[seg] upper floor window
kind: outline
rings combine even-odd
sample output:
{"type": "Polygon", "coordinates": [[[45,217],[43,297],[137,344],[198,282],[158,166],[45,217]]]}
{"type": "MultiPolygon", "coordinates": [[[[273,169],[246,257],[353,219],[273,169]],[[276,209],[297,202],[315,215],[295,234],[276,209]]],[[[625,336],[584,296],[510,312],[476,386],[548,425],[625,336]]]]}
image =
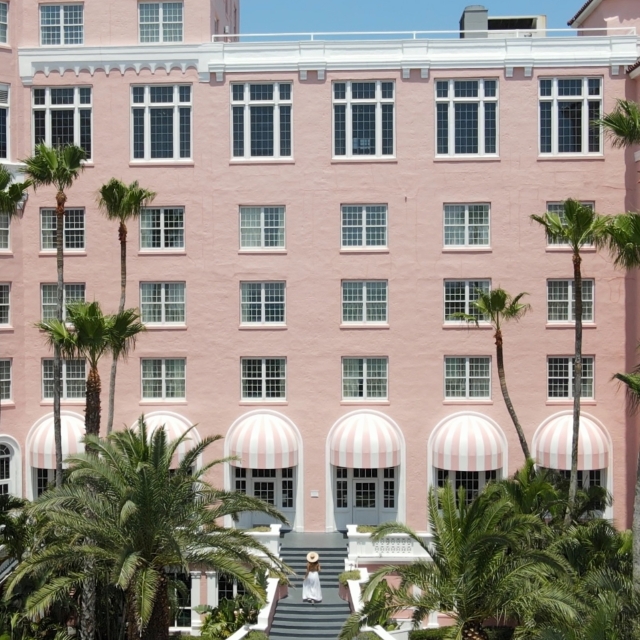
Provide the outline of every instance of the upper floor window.
{"type": "Polygon", "coordinates": [[[333,151],[335,157],[352,157],[369,156],[376,157],[393,156],[395,152],[394,117],[395,86],[393,81],[379,81],[359,82],[350,81],[333,83],[334,137],[333,151]]]}
{"type": "Polygon", "coordinates": [[[0,359],[0,400],[12,400],[12,375],[11,377],[12,369],[12,359],[0,359]]]}
{"type": "MultiPolygon", "coordinates": [[[[9,159],[9,135],[9,85],[0,84],[0,159],[9,159]]],[[[0,3],[0,15],[1,13],[1,9],[2,3],[0,3]]]]}
{"type": "Polygon", "coordinates": [[[292,83],[231,84],[233,145],[232,153],[234,158],[271,157],[292,157],[292,83]]]}
{"type": "Polygon", "coordinates": [[[5,251],[10,249],[10,217],[6,214],[0,214],[0,250],[5,250],[5,251]]]}
{"type": "Polygon", "coordinates": [[[444,209],[444,245],[465,247],[488,246],[490,242],[490,206],[486,204],[445,204],[444,209]]]}
{"type": "MultiPolygon", "coordinates": [[[[565,280],[547,280],[548,307],[548,322],[575,322],[575,295],[574,280],[569,279],[565,280]]],[[[582,286],[583,322],[594,322],[594,280],[590,279],[583,279],[582,286]]]]}
{"type": "Polygon", "coordinates": [[[241,362],[241,383],[243,400],[273,400],[286,398],[286,358],[243,358],[241,362]]]}
{"type": "Polygon", "coordinates": [[[83,27],[83,4],[40,4],[40,23],[41,45],[80,45],[84,44],[83,27]]]}
{"type": "MultiPolygon", "coordinates": [[[[86,394],[86,361],[83,359],[62,360],[62,382],[61,397],[63,400],[84,399],[86,394]]],[[[54,394],[54,359],[44,359],[42,362],[43,372],[42,376],[43,382],[43,399],[52,399],[54,394]]]]}
{"type": "Polygon", "coordinates": [[[385,400],[388,396],[388,358],[342,358],[343,378],[343,399],[366,399],[385,400]]]}
{"type": "Polygon", "coordinates": [[[186,362],[185,358],[165,359],[141,359],[142,379],[142,399],[186,399],[186,362]]]}
{"type": "Polygon", "coordinates": [[[183,42],[183,2],[168,2],[154,3],[140,2],[139,7],[139,35],[141,43],[154,43],[183,42]]]}
{"type": "Polygon", "coordinates": [[[388,317],[387,311],[388,303],[388,297],[387,293],[388,285],[387,281],[343,281],[342,286],[342,323],[365,324],[369,323],[378,324],[386,324],[388,317]]]}
{"type": "MultiPolygon", "coordinates": [[[[41,284],[41,316],[43,322],[56,318],[57,304],[57,284],[41,284]]],[[[85,301],[85,283],[71,284],[65,283],[63,291],[63,320],[66,320],[68,306],[72,303],[85,301]]]]}
{"type": "Polygon", "coordinates": [[[285,282],[241,282],[241,323],[246,324],[285,324],[285,282]]]}
{"type": "Polygon", "coordinates": [[[8,3],[4,2],[0,2],[0,44],[8,44],[8,3]]]}
{"type": "Polygon", "coordinates": [[[387,247],[387,205],[343,205],[341,209],[342,219],[342,247],[346,248],[355,247],[387,247]]]}
{"type": "Polygon", "coordinates": [[[82,147],[86,155],[86,159],[90,159],[92,154],[92,91],[90,87],[73,87],[71,88],[37,88],[32,91],[34,144],[45,143],[50,146],[61,146],[71,144],[82,147]]]}
{"type": "Polygon", "coordinates": [[[436,93],[437,155],[455,156],[460,155],[497,155],[497,122],[498,84],[497,80],[480,79],[476,80],[436,80],[436,93]]]}
{"type": "MultiPolygon", "coordinates": [[[[566,219],[564,211],[564,203],[560,202],[547,202],[547,212],[557,215],[563,225],[566,225],[566,219]]],[[[568,247],[569,243],[561,238],[557,238],[547,235],[547,245],[553,247],[568,247]]],[[[593,202],[584,201],[579,203],[585,207],[593,209],[595,208],[595,203],[593,202]]],[[[590,242],[585,242],[583,246],[592,246],[590,242]]]]}
{"type": "Polygon", "coordinates": [[[277,207],[240,207],[240,249],[280,249],[285,247],[285,207],[279,206],[277,207]]]}
{"type": "Polygon", "coordinates": [[[4,284],[0,284],[0,325],[10,325],[10,284],[6,283],[4,284]]]}
{"type": "Polygon", "coordinates": [[[602,115],[602,78],[548,78],[539,80],[540,122],[540,154],[598,154],[602,152],[602,135],[600,127],[592,124],[602,115]]]}
{"type": "Polygon", "coordinates": [[[456,399],[491,398],[491,357],[445,357],[445,399],[456,399]]]}
{"type": "Polygon", "coordinates": [[[184,230],[184,208],[146,208],[141,211],[140,222],[140,249],[145,250],[161,250],[184,249],[185,245],[184,230]]]}
{"type": "Polygon", "coordinates": [[[132,86],[132,158],[142,160],[181,160],[190,159],[192,154],[192,89],[190,85],[159,85],[155,86],[132,86]]]}
{"type": "MultiPolygon", "coordinates": [[[[64,232],[63,247],[65,251],[85,250],[85,222],[84,209],[65,209],[64,224],[64,232]]],[[[56,251],[56,230],[57,222],[55,209],[41,209],[41,251],[56,251]]]]}
{"type": "Polygon", "coordinates": [[[185,292],[185,282],[170,282],[168,283],[140,283],[140,305],[142,322],[146,324],[184,324],[186,315],[185,292]]]}
{"type": "MultiPolygon", "coordinates": [[[[563,398],[568,399],[573,398],[573,389],[575,381],[574,361],[574,357],[549,357],[547,361],[548,365],[548,396],[550,399],[555,398],[563,398]]],[[[581,398],[593,399],[594,395],[594,360],[593,356],[582,356],[581,398]]]]}
{"type": "Polygon", "coordinates": [[[445,322],[459,322],[462,321],[453,315],[460,313],[477,317],[479,321],[486,321],[486,318],[480,314],[472,303],[478,299],[480,292],[489,292],[491,284],[490,280],[446,280],[444,283],[444,316],[445,322]]]}

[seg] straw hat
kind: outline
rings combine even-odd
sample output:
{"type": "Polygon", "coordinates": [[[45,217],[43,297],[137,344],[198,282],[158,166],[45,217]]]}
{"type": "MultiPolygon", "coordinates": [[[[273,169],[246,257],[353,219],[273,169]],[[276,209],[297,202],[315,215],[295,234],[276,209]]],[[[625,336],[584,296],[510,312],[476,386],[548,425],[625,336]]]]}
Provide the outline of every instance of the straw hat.
{"type": "Polygon", "coordinates": [[[319,557],[318,553],[314,552],[309,552],[306,557],[307,561],[310,563],[314,563],[318,561],[319,557]]]}

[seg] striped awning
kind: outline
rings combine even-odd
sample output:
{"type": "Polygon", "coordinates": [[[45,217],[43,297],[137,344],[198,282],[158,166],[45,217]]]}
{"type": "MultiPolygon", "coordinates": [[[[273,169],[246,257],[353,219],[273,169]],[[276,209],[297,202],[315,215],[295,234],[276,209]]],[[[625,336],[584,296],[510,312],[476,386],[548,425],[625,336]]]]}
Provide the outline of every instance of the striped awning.
{"type": "MultiPolygon", "coordinates": [[[[49,413],[34,424],[27,440],[27,449],[31,467],[42,469],[55,469],[56,467],[53,413],[49,413]]],[[[85,425],[83,416],[67,411],[61,411],[61,432],[63,461],[68,456],[84,452],[84,445],[81,441],[85,435],[85,425]]]]}
{"type": "Polygon", "coordinates": [[[401,457],[401,439],[397,430],[388,419],[379,413],[363,411],[347,415],[339,423],[333,431],[330,444],[330,463],[336,466],[350,468],[383,468],[399,466],[401,457]]]}
{"type": "MultiPolygon", "coordinates": [[[[573,417],[570,412],[550,419],[540,430],[535,440],[535,455],[538,465],[545,468],[557,470],[571,470],[571,455],[573,431],[573,417]]],[[[607,468],[609,463],[609,449],[608,438],[601,428],[592,420],[581,414],[578,444],[578,470],[584,471],[602,469],[607,468]]]]}
{"type": "Polygon", "coordinates": [[[454,471],[487,471],[503,468],[504,448],[503,441],[497,429],[486,418],[476,414],[459,414],[452,417],[440,426],[432,442],[432,465],[437,468],[454,471]]]}
{"type": "Polygon", "coordinates": [[[240,458],[230,463],[235,466],[253,469],[278,469],[298,466],[298,445],[295,430],[283,417],[271,412],[252,412],[240,419],[232,428],[229,436],[228,455],[240,458]]]}
{"type": "MultiPolygon", "coordinates": [[[[192,425],[190,421],[180,414],[168,412],[152,412],[144,415],[144,419],[147,427],[147,432],[149,439],[159,427],[164,426],[168,442],[175,440],[183,435],[192,425]]],[[[197,429],[192,429],[184,441],[180,444],[172,461],[172,467],[177,467],[185,456],[185,454],[201,441],[201,439],[197,429]]],[[[138,421],[131,427],[136,429],[138,425],[138,421]]]]}

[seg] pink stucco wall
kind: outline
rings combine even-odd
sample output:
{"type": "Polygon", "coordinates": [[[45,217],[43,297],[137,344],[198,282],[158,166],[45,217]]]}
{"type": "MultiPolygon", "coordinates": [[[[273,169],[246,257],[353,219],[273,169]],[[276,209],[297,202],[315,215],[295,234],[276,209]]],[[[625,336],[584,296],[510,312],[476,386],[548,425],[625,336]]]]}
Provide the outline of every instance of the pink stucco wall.
{"type": "Polygon", "coordinates": [[[580,28],[589,29],[616,29],[640,26],[640,19],[637,8],[633,2],[628,0],[604,0],[585,18],[578,18],[580,28]]]}

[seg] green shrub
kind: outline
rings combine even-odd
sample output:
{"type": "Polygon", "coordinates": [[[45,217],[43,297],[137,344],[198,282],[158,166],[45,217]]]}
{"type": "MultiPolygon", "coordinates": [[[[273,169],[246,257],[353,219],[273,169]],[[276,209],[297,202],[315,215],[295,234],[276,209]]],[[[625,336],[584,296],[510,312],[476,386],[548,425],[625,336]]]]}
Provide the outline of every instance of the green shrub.
{"type": "Polygon", "coordinates": [[[357,525],[357,533],[374,533],[377,527],[370,525],[357,525]]]}
{"type": "Polygon", "coordinates": [[[249,533],[268,532],[272,531],[271,530],[270,526],[266,525],[262,525],[260,526],[256,526],[250,529],[246,530],[248,534],[249,533]]]}
{"type": "Polygon", "coordinates": [[[371,632],[366,632],[359,634],[356,638],[356,640],[378,640],[378,636],[375,633],[371,632]]]}
{"type": "MultiPolygon", "coordinates": [[[[409,640],[443,640],[446,636],[449,628],[445,627],[439,627],[441,628],[416,630],[409,633],[409,640]]],[[[489,639],[490,640],[512,640],[514,632],[514,629],[510,627],[484,627],[489,639]]]]}
{"type": "Polygon", "coordinates": [[[264,633],[261,631],[252,631],[246,636],[246,640],[268,640],[268,636],[264,633]]]}
{"type": "Polygon", "coordinates": [[[338,578],[339,583],[343,586],[347,586],[347,581],[352,580],[361,580],[361,574],[359,570],[352,570],[350,571],[346,571],[340,574],[338,578]]]}

